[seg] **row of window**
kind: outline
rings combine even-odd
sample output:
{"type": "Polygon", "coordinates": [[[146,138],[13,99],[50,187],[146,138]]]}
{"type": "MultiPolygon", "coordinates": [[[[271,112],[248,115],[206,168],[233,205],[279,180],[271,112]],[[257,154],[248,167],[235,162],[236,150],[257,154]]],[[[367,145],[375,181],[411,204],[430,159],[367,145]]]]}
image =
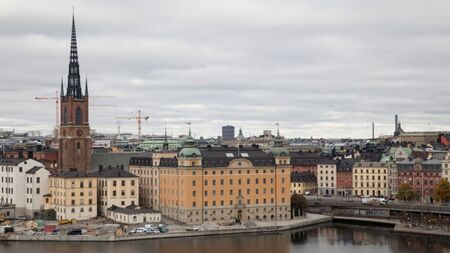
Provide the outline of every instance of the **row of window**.
{"type": "MultiPolygon", "coordinates": [[[[204,170],[204,175],[208,175],[210,171],[212,175],[216,175],[217,174],[223,175],[225,174],[225,170],[204,170]]],[[[159,174],[167,174],[165,175],[171,174],[176,175],[178,171],[181,175],[183,175],[183,171],[175,170],[161,170],[161,173],[159,174]]],[[[255,169],[255,174],[261,173],[264,174],[268,173],[268,170],[262,169],[255,169]]],[[[228,173],[229,174],[233,174],[234,169],[230,169],[228,173]]],[[[197,171],[193,170],[192,173],[192,175],[197,175],[197,171]]],[[[243,174],[242,171],[243,170],[239,170],[238,169],[237,174],[243,174]]],[[[251,174],[251,170],[246,170],[247,175],[248,174],[251,174]]],[[[274,169],[270,170],[270,173],[274,173],[274,169]]],[[[283,169],[282,168],[281,173],[283,173],[286,171],[283,169]]]]}

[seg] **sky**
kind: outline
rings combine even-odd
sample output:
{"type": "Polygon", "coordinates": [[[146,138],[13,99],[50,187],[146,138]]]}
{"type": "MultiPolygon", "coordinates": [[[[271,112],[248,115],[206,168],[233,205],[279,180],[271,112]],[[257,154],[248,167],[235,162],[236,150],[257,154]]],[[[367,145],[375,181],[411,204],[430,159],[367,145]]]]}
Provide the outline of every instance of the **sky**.
{"type": "Polygon", "coordinates": [[[139,110],[149,118],[142,126],[143,134],[162,134],[166,123],[169,135],[187,134],[187,122],[192,122],[192,130],[195,136],[213,137],[221,135],[221,125],[233,125],[243,130],[244,135],[260,135],[265,128],[274,131],[278,122],[282,134],[287,137],[370,137],[372,121],[377,135],[394,133],[394,115],[398,113],[405,131],[450,130],[450,1],[428,1],[344,0],[340,1],[266,0],[177,0],[107,0],[42,0],[38,1],[0,0],[0,128],[19,131],[36,130],[49,133],[55,124],[55,101],[38,101],[34,97],[52,97],[60,88],[61,77],[67,82],[72,11],[74,5],[81,78],[88,78],[90,100],[90,127],[99,132],[115,133],[119,123],[123,132],[137,133],[137,121],[117,118],[133,116],[139,110]]]}

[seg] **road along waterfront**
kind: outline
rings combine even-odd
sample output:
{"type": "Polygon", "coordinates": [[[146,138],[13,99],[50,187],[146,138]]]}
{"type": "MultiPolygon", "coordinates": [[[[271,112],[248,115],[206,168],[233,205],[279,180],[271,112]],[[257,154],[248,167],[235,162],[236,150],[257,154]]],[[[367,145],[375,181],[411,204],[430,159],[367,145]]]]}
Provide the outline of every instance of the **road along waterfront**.
{"type": "Polygon", "coordinates": [[[448,253],[450,249],[450,240],[440,238],[394,233],[393,229],[339,224],[329,222],[324,224],[305,228],[281,231],[275,233],[227,235],[204,237],[178,238],[163,240],[144,240],[121,242],[74,242],[6,241],[0,242],[0,252],[17,253],[29,252],[38,253],[56,252],[61,253],[119,253],[156,252],[187,253],[210,252],[219,253],[242,252],[275,253],[319,253],[323,252],[344,253],[373,253],[377,252],[390,253],[403,253],[407,252],[422,253],[448,253]]]}

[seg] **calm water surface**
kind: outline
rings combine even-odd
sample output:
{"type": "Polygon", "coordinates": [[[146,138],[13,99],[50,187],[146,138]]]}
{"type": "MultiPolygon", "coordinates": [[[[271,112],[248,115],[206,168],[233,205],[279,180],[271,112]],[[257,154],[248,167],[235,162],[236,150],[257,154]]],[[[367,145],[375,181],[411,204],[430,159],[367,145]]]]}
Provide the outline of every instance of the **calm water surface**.
{"type": "Polygon", "coordinates": [[[304,230],[295,230],[278,234],[208,237],[172,239],[105,243],[29,242],[0,242],[0,253],[130,253],[141,252],[188,253],[239,253],[243,252],[270,253],[380,253],[450,253],[450,240],[446,238],[436,238],[421,236],[395,234],[388,229],[332,224],[328,224],[304,230]]]}

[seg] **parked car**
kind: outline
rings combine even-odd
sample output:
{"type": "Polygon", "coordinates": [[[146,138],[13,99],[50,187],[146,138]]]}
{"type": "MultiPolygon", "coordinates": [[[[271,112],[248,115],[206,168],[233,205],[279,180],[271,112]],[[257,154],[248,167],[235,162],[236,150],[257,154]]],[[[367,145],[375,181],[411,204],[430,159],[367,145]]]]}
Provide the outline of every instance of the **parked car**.
{"type": "Polygon", "coordinates": [[[186,228],[187,231],[197,231],[200,229],[196,226],[194,226],[186,228]]]}
{"type": "Polygon", "coordinates": [[[68,231],[67,234],[68,235],[82,235],[82,230],[80,229],[72,229],[68,231]]]}
{"type": "Polygon", "coordinates": [[[61,219],[63,220],[59,220],[59,225],[73,224],[74,222],[74,220],[72,219],[61,219]]]}
{"type": "Polygon", "coordinates": [[[158,228],[160,233],[165,233],[169,231],[167,227],[165,226],[159,226],[158,228]]]}
{"type": "Polygon", "coordinates": [[[304,192],[305,197],[306,196],[309,196],[311,194],[310,191],[308,191],[304,192]]]}
{"type": "Polygon", "coordinates": [[[27,220],[26,219],[26,217],[24,216],[18,216],[17,215],[16,220],[23,221],[27,220]]]}
{"type": "Polygon", "coordinates": [[[144,227],[138,227],[137,229],[136,227],[136,232],[134,233],[145,233],[147,229],[144,227]]]}

